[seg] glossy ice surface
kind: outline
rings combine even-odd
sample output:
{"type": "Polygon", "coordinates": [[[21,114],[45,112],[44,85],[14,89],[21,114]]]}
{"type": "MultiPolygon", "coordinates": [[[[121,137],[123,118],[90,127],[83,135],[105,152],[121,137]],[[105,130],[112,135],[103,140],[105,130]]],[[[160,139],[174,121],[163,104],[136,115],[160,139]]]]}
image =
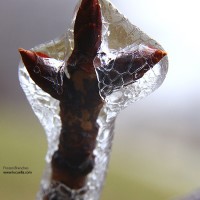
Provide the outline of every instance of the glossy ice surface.
{"type": "MultiPolygon", "coordinates": [[[[78,190],[72,190],[68,188],[60,183],[52,183],[56,194],[59,193],[61,199],[65,199],[65,194],[71,194],[71,199],[90,200],[98,200],[99,198],[104,181],[112,144],[114,124],[116,117],[120,110],[126,107],[131,103],[140,99],[150,94],[161,85],[164,80],[167,73],[168,63],[166,56],[157,64],[152,68],[141,78],[134,82],[130,82],[127,84],[123,82],[125,75],[130,75],[129,67],[124,73],[117,72],[115,77],[111,78],[109,83],[105,82],[105,77],[109,77],[109,71],[116,70],[111,67],[108,71],[101,67],[112,60],[115,61],[117,56],[131,49],[139,49],[151,47],[158,49],[163,49],[160,45],[132,24],[107,0],[100,0],[102,11],[103,30],[102,37],[102,44],[98,54],[94,61],[94,64],[99,84],[99,90],[100,94],[105,101],[104,105],[98,117],[97,122],[100,126],[97,139],[97,145],[94,151],[95,156],[95,166],[93,170],[89,175],[85,188],[78,190]],[[115,83],[116,78],[121,80],[121,85],[116,87],[115,83]],[[86,190],[86,193],[82,192],[86,190]]],[[[36,198],[41,199],[42,193],[49,188],[50,183],[51,169],[50,164],[52,156],[58,146],[58,138],[60,133],[61,125],[59,113],[59,102],[43,91],[32,81],[24,65],[20,62],[19,69],[19,77],[21,85],[31,105],[33,110],[39,119],[45,130],[48,142],[48,150],[46,158],[47,166],[41,184],[41,191],[36,198]]],[[[65,64],[73,49],[73,29],[71,28],[67,33],[60,37],[47,43],[36,46],[32,50],[42,52],[61,61],[55,61],[52,65],[63,68],[63,70],[68,75],[65,64]]]]}

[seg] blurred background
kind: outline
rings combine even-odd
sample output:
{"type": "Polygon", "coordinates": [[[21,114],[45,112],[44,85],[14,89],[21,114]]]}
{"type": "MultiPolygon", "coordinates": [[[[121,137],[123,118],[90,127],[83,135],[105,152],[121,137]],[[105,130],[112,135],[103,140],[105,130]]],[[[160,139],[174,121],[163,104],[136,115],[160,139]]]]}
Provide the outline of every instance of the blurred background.
{"type": "MultiPolygon", "coordinates": [[[[153,38],[163,45],[169,56],[169,70],[166,80],[159,89],[148,97],[130,106],[121,112],[116,122],[115,136],[110,164],[107,178],[101,200],[129,200],[133,199],[142,200],[168,200],[177,198],[200,188],[200,83],[200,69],[199,48],[200,44],[199,37],[200,33],[199,20],[200,16],[198,0],[171,0],[165,1],[161,0],[143,0],[137,1],[123,0],[112,0],[113,4],[136,25],[153,38]]],[[[39,44],[55,38],[65,32],[70,25],[77,0],[61,0],[57,1],[51,0],[34,0],[30,1],[24,0],[1,0],[0,5],[0,126],[0,199],[13,200],[28,200],[35,199],[35,195],[38,190],[41,176],[45,165],[44,159],[47,147],[44,131],[33,113],[19,84],[18,77],[18,65],[20,57],[17,51],[19,47],[29,49],[39,44]],[[27,166],[33,175],[3,175],[3,166],[27,166]]]]}

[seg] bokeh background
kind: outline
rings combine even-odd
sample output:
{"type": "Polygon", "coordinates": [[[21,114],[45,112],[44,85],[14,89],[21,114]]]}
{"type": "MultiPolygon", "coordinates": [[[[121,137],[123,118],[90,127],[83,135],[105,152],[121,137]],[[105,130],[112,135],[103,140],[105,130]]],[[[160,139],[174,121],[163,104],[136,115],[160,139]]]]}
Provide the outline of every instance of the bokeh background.
{"type": "MultiPolygon", "coordinates": [[[[200,188],[200,59],[199,48],[200,44],[199,37],[200,33],[199,20],[200,16],[198,0],[170,0],[166,1],[160,0],[143,0],[137,1],[123,0],[112,0],[116,7],[130,19],[130,21],[161,43],[168,53],[170,64],[169,72],[165,81],[159,89],[148,97],[130,106],[121,113],[116,122],[115,136],[109,170],[101,200],[129,200],[133,199],[142,200],[171,200],[200,188]]],[[[53,39],[65,32],[69,26],[73,15],[73,11],[77,1],[73,0],[34,0],[30,1],[24,0],[1,0],[0,5],[0,199],[11,200],[30,200],[35,198],[45,163],[44,159],[47,147],[46,139],[43,129],[34,115],[19,84],[18,77],[18,69],[19,55],[17,51],[19,47],[30,49],[36,45],[53,39]],[[3,175],[3,166],[26,166],[32,171],[33,175],[3,175]]]]}

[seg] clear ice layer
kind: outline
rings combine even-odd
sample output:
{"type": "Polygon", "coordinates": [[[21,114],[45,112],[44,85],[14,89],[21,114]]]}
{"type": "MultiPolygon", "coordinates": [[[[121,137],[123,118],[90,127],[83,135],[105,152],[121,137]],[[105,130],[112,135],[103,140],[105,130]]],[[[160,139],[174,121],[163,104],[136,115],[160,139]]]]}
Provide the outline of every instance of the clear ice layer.
{"type": "MultiPolygon", "coordinates": [[[[119,73],[117,75],[121,80],[121,87],[116,86],[113,78],[108,85],[104,78],[109,76],[109,72],[103,69],[101,65],[108,61],[108,58],[104,56],[105,54],[114,60],[119,54],[125,52],[129,48],[141,48],[149,46],[158,49],[163,49],[159,44],[133,25],[107,0],[99,0],[101,5],[103,26],[102,40],[102,44],[97,56],[94,61],[94,64],[99,83],[99,91],[105,103],[98,117],[97,122],[100,126],[97,139],[97,144],[94,151],[95,159],[95,166],[93,170],[89,175],[85,187],[79,190],[72,190],[60,183],[50,183],[51,169],[50,163],[53,154],[58,147],[58,140],[61,127],[61,123],[59,113],[59,102],[43,91],[33,82],[22,62],[19,65],[19,77],[21,85],[31,105],[33,110],[43,126],[45,130],[48,142],[48,151],[46,157],[47,166],[41,182],[41,190],[37,196],[38,200],[42,199],[43,194],[50,189],[56,195],[61,196],[58,199],[62,200],[67,199],[66,196],[70,196],[70,200],[99,200],[104,181],[109,160],[111,149],[113,136],[114,124],[116,117],[120,110],[126,107],[131,103],[140,99],[150,94],[161,85],[167,73],[168,66],[167,55],[156,65],[151,69],[140,79],[127,85],[123,85],[124,75],[119,73]]],[[[71,28],[67,33],[60,37],[47,43],[39,45],[31,50],[42,52],[60,61],[66,74],[68,74],[65,64],[73,49],[73,28],[71,28]]],[[[72,27],[75,24],[73,19],[72,27]]],[[[116,70],[112,68],[111,70],[116,70]]],[[[129,71],[124,73],[129,73],[129,71]]]]}

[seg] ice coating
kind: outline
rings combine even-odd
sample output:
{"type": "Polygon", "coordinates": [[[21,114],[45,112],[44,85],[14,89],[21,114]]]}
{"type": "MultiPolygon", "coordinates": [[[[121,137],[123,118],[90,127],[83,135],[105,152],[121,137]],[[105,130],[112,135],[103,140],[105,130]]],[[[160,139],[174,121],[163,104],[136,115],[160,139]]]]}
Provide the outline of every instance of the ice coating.
{"type": "Polygon", "coordinates": [[[129,22],[129,20],[123,15],[108,1],[101,0],[102,13],[104,20],[103,45],[102,44],[97,58],[95,59],[94,64],[96,68],[96,71],[99,82],[100,95],[115,109],[119,110],[124,108],[133,102],[143,98],[151,93],[155,90],[161,85],[165,78],[168,70],[168,60],[167,55],[155,66],[145,73],[143,77],[135,82],[131,84],[126,84],[124,81],[124,77],[130,74],[130,75],[137,74],[134,72],[130,72],[128,67],[126,73],[117,72],[115,77],[111,79],[107,76],[108,71],[116,71],[113,67],[107,70],[103,67],[110,62],[115,60],[118,56],[124,52],[130,51],[134,49],[139,49],[151,47],[157,49],[163,49],[161,45],[144,33],[137,27],[129,22]],[[114,81],[119,78],[123,86],[119,90],[115,90],[115,85],[114,81]],[[108,80],[106,84],[105,80],[108,80]]]}
{"type": "MultiPolygon", "coordinates": [[[[59,101],[58,101],[42,90],[33,82],[28,73],[23,63],[21,62],[20,61],[19,68],[19,77],[20,83],[31,105],[33,110],[43,126],[45,130],[47,137],[49,147],[48,148],[48,152],[46,158],[47,162],[50,162],[53,153],[57,147],[57,141],[59,134],[59,132],[61,125],[59,114],[59,101]]],[[[66,39],[66,35],[63,36],[57,39],[53,40],[48,43],[39,45],[31,50],[35,51],[39,51],[47,54],[48,55],[61,60],[65,57],[66,48],[65,43],[66,39]]],[[[61,62],[55,64],[59,68],[64,62],[60,61],[61,62]]]]}
{"type": "MultiPolygon", "coordinates": [[[[61,125],[59,113],[59,102],[43,91],[32,81],[23,64],[20,62],[19,69],[19,76],[20,82],[35,113],[44,127],[47,136],[48,144],[48,150],[46,158],[47,166],[41,184],[41,190],[36,199],[42,199],[43,194],[48,190],[52,189],[52,198],[56,195],[61,199],[67,199],[66,196],[71,200],[98,200],[100,195],[104,180],[109,159],[112,142],[114,125],[116,117],[120,110],[129,105],[129,104],[146,96],[152,92],[161,85],[166,75],[168,65],[166,56],[155,66],[151,69],[140,79],[135,82],[123,87],[115,88],[115,84],[112,85],[112,91],[107,91],[106,89],[104,79],[100,77],[100,73],[106,77],[107,73],[101,65],[111,59],[115,60],[118,55],[128,49],[147,47],[150,46],[159,49],[163,49],[157,42],[153,40],[133,25],[121,14],[117,10],[108,0],[99,0],[102,9],[103,27],[103,41],[97,57],[94,62],[99,83],[100,94],[105,99],[105,103],[98,117],[97,122],[100,126],[97,138],[97,145],[94,151],[95,156],[95,167],[88,177],[88,179],[85,187],[79,190],[72,190],[61,183],[50,183],[50,179],[51,171],[50,162],[53,154],[57,148],[58,144],[58,138],[60,133],[61,125]]],[[[65,64],[71,54],[73,47],[73,29],[70,29],[67,34],[48,43],[42,44],[32,49],[32,50],[42,52],[61,61],[58,65],[59,68],[61,64],[67,75],[65,64]]]]}
{"type": "Polygon", "coordinates": [[[119,51],[111,51],[108,55],[104,52],[100,53],[96,59],[95,62],[96,71],[99,82],[99,87],[102,98],[106,98],[107,100],[111,101],[110,95],[124,86],[125,90],[124,89],[123,93],[128,93],[131,98],[130,94],[132,93],[131,101],[135,101],[146,96],[160,86],[163,81],[165,77],[166,71],[161,70],[166,70],[165,66],[161,66],[159,62],[156,66],[151,64],[152,60],[148,58],[153,56],[156,52],[156,50],[148,47],[144,45],[140,44],[141,45],[132,45],[125,48],[119,51]]]}

